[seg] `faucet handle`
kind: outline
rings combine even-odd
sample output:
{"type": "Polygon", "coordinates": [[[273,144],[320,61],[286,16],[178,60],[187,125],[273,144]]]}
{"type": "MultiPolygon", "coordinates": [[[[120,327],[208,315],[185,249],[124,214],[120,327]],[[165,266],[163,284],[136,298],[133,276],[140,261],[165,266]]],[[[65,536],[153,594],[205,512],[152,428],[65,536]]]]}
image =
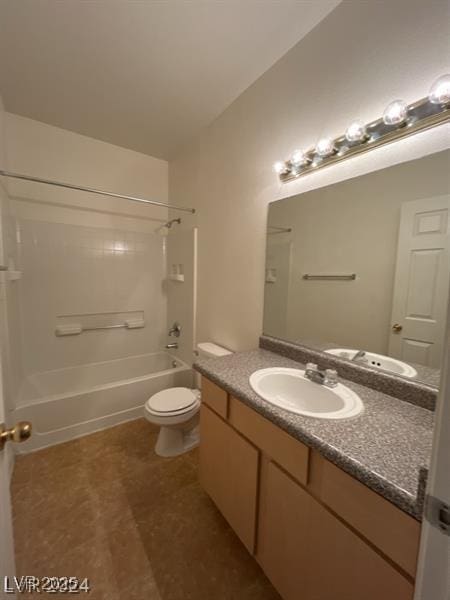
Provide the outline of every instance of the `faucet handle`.
{"type": "Polygon", "coordinates": [[[336,386],[338,383],[338,374],[336,370],[332,369],[326,369],[325,372],[325,378],[327,385],[336,386]]]}
{"type": "Polygon", "coordinates": [[[175,321],[172,326],[169,330],[168,335],[170,336],[174,335],[176,337],[180,337],[181,331],[181,325],[176,321],[175,321]]]}
{"type": "Polygon", "coordinates": [[[310,362],[306,364],[306,371],[318,371],[318,365],[314,363],[310,362]]]}

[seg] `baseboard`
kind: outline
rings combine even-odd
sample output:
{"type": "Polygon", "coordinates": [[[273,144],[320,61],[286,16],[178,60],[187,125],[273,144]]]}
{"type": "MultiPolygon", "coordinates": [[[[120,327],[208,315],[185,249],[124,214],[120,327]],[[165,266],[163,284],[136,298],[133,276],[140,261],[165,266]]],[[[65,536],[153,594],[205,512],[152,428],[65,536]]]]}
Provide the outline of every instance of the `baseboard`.
{"type": "Polygon", "coordinates": [[[14,448],[12,444],[8,443],[5,447],[5,457],[8,480],[10,483],[12,478],[14,469],[15,459],[15,452],[14,448]]]}

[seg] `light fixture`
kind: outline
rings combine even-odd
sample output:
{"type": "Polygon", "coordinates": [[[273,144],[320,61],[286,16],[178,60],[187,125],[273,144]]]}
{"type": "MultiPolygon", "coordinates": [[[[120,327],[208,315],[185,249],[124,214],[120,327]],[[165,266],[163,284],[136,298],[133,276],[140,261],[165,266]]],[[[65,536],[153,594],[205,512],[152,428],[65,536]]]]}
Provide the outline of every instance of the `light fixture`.
{"type": "Polygon", "coordinates": [[[325,158],[330,156],[335,153],[336,149],[335,147],[334,140],[330,138],[321,138],[317,143],[315,148],[316,152],[321,158],[325,158]]]}
{"type": "Polygon", "coordinates": [[[385,110],[383,114],[383,122],[387,125],[398,125],[402,124],[406,121],[408,114],[408,107],[406,103],[402,100],[395,100],[388,105],[385,110]]]}
{"type": "Polygon", "coordinates": [[[360,120],[355,120],[348,126],[345,135],[346,140],[351,143],[355,143],[364,141],[368,138],[366,125],[360,120]]]}
{"type": "Polygon", "coordinates": [[[310,163],[312,161],[311,160],[304,151],[296,149],[292,154],[290,159],[290,163],[294,166],[292,167],[298,168],[306,165],[310,163]]]}
{"type": "Polygon", "coordinates": [[[289,169],[284,161],[278,161],[273,164],[273,171],[279,175],[283,174],[288,172],[289,169]]]}
{"type": "Polygon", "coordinates": [[[412,103],[408,104],[402,100],[395,100],[386,107],[382,116],[370,122],[366,123],[358,119],[351,122],[347,128],[344,134],[334,139],[325,137],[319,140],[314,148],[310,148],[306,150],[295,150],[287,160],[275,162],[273,169],[278,175],[280,181],[284,183],[333,164],[411,135],[450,121],[450,74],[445,74],[438,78],[431,87],[428,95],[412,103]]]}
{"type": "Polygon", "coordinates": [[[450,104],[450,74],[445,74],[438,78],[433,84],[430,89],[429,94],[429,99],[431,103],[441,105],[450,104]]]}

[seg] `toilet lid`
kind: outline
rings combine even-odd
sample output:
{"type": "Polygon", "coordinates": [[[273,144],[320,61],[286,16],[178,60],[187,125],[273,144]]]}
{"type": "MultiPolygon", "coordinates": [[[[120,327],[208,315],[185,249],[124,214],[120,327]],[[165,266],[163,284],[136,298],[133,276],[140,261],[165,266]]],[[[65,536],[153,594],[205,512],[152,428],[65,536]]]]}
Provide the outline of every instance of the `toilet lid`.
{"type": "Polygon", "coordinates": [[[176,387],[160,391],[152,396],[148,401],[148,407],[155,412],[165,413],[178,411],[192,407],[194,405],[198,398],[197,390],[193,390],[189,388],[181,387],[176,387]]]}

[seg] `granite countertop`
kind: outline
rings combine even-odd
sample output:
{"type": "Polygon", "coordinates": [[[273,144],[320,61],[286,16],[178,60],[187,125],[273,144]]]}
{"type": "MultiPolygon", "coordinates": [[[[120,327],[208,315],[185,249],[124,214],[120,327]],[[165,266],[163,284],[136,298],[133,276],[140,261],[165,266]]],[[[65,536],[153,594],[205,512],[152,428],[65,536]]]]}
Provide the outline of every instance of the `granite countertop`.
{"type": "Polygon", "coordinates": [[[193,367],[201,373],[297,439],[320,452],[326,458],[417,519],[422,520],[424,477],[430,461],[434,416],[433,412],[347,380],[340,380],[360,396],[364,404],[364,411],[357,417],[335,421],[304,417],[274,406],[257,395],[249,385],[249,376],[258,369],[279,366],[283,367],[304,368],[302,364],[267,350],[258,349],[219,358],[198,359],[193,367]]]}

